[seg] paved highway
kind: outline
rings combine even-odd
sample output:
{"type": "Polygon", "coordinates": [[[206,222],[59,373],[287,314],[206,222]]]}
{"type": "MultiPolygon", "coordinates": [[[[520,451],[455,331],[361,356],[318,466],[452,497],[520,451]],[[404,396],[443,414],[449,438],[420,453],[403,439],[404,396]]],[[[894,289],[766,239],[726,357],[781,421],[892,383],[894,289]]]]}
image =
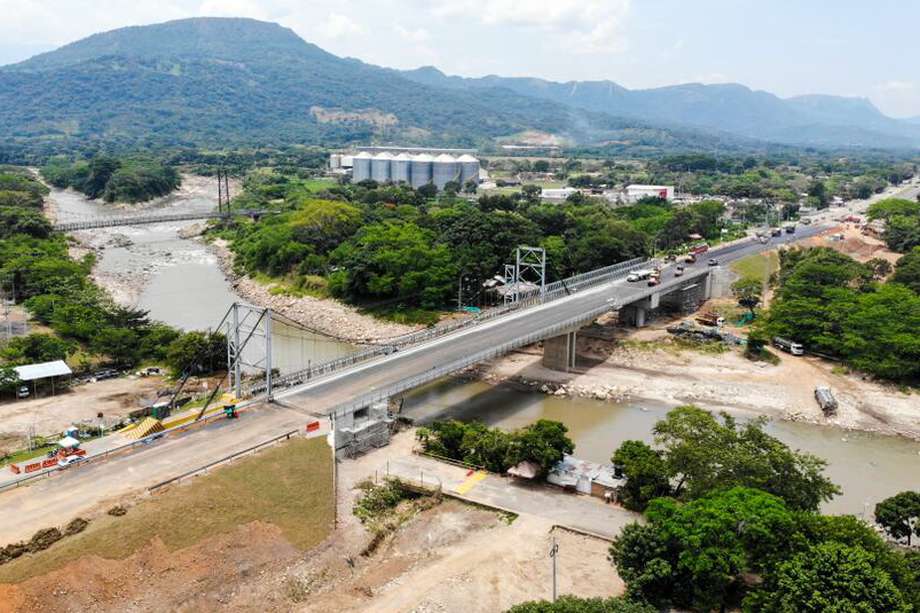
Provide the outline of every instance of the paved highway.
{"type": "MultiPolygon", "coordinates": [[[[654,293],[665,291],[685,281],[695,273],[703,274],[709,258],[716,258],[720,265],[776,246],[816,235],[829,228],[825,226],[800,226],[795,234],[784,234],[765,245],[749,238],[706,254],[694,265],[688,266],[684,277],[676,278],[666,268],[659,287],[648,287],[645,282],[632,283],[622,280],[584,290],[544,305],[523,310],[491,322],[441,337],[437,339],[363,364],[343,372],[276,393],[275,397],[286,404],[313,414],[326,414],[345,410],[341,405],[405,381],[422,377],[436,368],[450,365],[471,356],[539,332],[559,323],[602,309],[607,305],[611,308],[632,303],[654,293]]],[[[588,323],[595,315],[583,322],[588,323]]]]}

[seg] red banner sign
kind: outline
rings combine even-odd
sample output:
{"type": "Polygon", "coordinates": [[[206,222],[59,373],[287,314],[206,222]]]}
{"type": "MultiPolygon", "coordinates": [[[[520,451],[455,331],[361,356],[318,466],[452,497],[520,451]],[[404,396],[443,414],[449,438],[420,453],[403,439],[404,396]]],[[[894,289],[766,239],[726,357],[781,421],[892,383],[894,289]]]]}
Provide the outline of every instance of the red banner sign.
{"type": "Polygon", "coordinates": [[[306,429],[307,432],[313,432],[319,430],[320,426],[320,422],[318,421],[314,421],[309,423],[308,422],[306,429]]]}

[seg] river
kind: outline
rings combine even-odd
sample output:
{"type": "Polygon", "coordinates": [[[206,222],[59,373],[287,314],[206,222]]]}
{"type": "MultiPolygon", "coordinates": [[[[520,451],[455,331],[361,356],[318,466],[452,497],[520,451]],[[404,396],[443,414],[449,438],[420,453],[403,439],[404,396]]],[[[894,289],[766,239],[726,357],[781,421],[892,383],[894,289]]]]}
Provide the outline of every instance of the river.
{"type": "MultiPolygon", "coordinates": [[[[217,259],[201,241],[180,238],[178,232],[187,222],[93,230],[80,236],[94,247],[102,246],[95,273],[125,302],[149,310],[151,317],[183,329],[203,329],[215,326],[232,303],[240,300],[218,265],[217,259]]],[[[407,397],[404,412],[422,422],[437,418],[481,419],[488,424],[511,429],[545,418],[565,422],[576,445],[576,456],[596,462],[607,462],[618,445],[626,439],[651,440],[651,428],[671,407],[638,401],[620,404],[575,398],[549,396],[533,391],[521,391],[510,385],[491,386],[484,383],[447,380],[421,389],[407,397]]],[[[828,460],[827,475],[843,489],[843,494],[824,506],[826,513],[871,514],[875,502],[900,491],[920,488],[920,444],[905,439],[791,422],[772,422],[768,430],[793,448],[806,450],[828,460]]],[[[273,362],[283,372],[348,353],[354,348],[323,336],[306,333],[275,323],[273,338],[273,362]]],[[[59,222],[137,212],[89,200],[74,191],[52,190],[59,222]]],[[[144,209],[148,211],[165,210],[189,212],[213,210],[217,201],[200,185],[144,209]]]]}

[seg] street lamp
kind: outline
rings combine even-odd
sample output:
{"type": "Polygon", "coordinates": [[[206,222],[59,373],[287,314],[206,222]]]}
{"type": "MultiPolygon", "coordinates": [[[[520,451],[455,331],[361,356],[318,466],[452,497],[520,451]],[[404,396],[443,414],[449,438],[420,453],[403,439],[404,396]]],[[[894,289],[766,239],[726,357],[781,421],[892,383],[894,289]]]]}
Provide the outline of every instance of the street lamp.
{"type": "Polygon", "coordinates": [[[457,310],[462,312],[463,308],[463,299],[462,295],[463,289],[463,282],[469,280],[468,274],[468,270],[465,268],[461,270],[461,271],[458,277],[458,296],[457,300],[458,304],[457,310]]]}

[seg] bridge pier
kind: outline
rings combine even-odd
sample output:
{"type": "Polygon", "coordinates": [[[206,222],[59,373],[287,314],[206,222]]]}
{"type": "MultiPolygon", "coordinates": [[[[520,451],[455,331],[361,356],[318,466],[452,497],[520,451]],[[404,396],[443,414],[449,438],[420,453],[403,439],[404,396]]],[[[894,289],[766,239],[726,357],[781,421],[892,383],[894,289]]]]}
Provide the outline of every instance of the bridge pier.
{"type": "Polygon", "coordinates": [[[543,343],[543,349],[544,353],[542,362],[544,367],[563,372],[569,372],[575,368],[576,352],[576,339],[577,331],[571,331],[558,336],[545,339],[543,343]]]}

